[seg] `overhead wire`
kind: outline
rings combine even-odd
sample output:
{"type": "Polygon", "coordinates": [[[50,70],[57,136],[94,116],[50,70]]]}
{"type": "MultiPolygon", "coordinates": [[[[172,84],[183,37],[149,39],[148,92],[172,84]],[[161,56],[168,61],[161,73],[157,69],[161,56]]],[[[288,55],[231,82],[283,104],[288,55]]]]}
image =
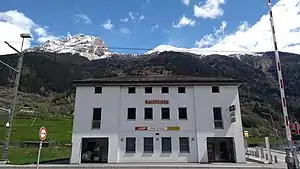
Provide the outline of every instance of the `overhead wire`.
{"type": "MultiPolygon", "coordinates": [[[[182,51],[185,52],[199,52],[208,53],[219,53],[217,52],[226,53],[264,53],[267,51],[263,51],[247,50],[214,50],[203,48],[186,48],[186,51],[182,51]]],[[[154,48],[135,47],[128,47],[110,46],[106,46],[102,48],[104,49],[117,50],[123,50],[140,51],[150,51],[154,49],[154,48]]],[[[32,47],[35,47],[41,45],[43,45],[42,44],[35,42],[30,42],[30,44],[34,44],[36,45],[32,47]]],[[[8,41],[6,42],[14,44],[18,43],[19,44],[21,42],[17,41],[8,41]]],[[[0,42],[4,42],[5,41],[0,41],[0,42]]]]}

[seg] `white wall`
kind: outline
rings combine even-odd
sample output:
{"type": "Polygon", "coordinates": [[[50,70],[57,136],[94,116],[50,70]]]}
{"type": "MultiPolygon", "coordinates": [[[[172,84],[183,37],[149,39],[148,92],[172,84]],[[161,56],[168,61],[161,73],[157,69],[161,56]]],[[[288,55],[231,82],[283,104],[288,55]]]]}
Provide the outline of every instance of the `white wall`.
{"type": "Polygon", "coordinates": [[[240,108],[239,104],[238,91],[236,86],[221,86],[219,94],[211,93],[211,86],[192,86],[186,87],[186,93],[178,93],[177,86],[169,86],[169,94],[162,94],[159,86],[153,87],[152,94],[145,94],[144,90],[144,86],[136,87],[136,94],[128,94],[128,87],[115,86],[115,87],[104,86],[102,90],[103,94],[94,94],[94,87],[77,87],[72,141],[73,143],[71,163],[79,163],[80,159],[81,143],[80,141],[82,137],[109,137],[109,156],[108,163],[125,162],[155,162],[159,161],[164,162],[207,162],[206,141],[206,137],[234,137],[237,154],[236,162],[245,162],[244,143],[240,115],[240,108]],[[100,130],[91,130],[92,111],[94,107],[102,107],[102,122],[100,130]],[[146,131],[135,131],[135,126],[144,125],[152,127],[180,126],[180,131],[162,131],[158,132],[146,131]],[[213,110],[213,106],[222,107],[223,118],[224,122],[224,129],[214,129],[213,110]],[[190,154],[179,154],[179,148],[178,137],[185,136],[190,137],[190,154]],[[154,136],[154,153],[150,155],[143,153],[143,136],[154,136]],[[161,136],[168,136],[172,137],[172,154],[161,154],[161,136]],[[125,154],[125,137],[136,136],[136,154],[125,154]],[[227,116],[229,105],[236,104],[236,115],[237,121],[231,125],[230,120],[227,116]],[[136,121],[127,121],[127,108],[134,107],[137,109],[136,114],[136,121]],[[187,107],[188,120],[178,120],[178,107],[187,107]],[[170,112],[171,120],[161,120],[161,107],[170,107],[170,112]],[[146,105],[144,100],[169,100],[169,105],[146,105]],[[144,107],[153,107],[153,120],[144,120],[144,107]],[[155,133],[161,134],[157,137],[155,133]],[[195,139],[193,142],[191,138],[195,139]]]}
{"type": "Polygon", "coordinates": [[[116,148],[118,137],[119,123],[117,119],[120,111],[119,107],[120,103],[120,87],[105,87],[102,92],[102,94],[94,94],[94,87],[78,87],[76,91],[76,96],[74,116],[73,131],[72,141],[73,147],[72,145],[71,163],[80,163],[80,157],[81,147],[79,141],[81,141],[81,138],[88,137],[109,137],[109,153],[108,162],[116,162],[117,158],[117,146],[116,148]],[[102,108],[101,130],[91,130],[91,124],[93,113],[93,108],[97,107],[102,108]]]}
{"type": "Polygon", "coordinates": [[[199,156],[199,161],[204,162],[208,162],[207,151],[207,142],[206,137],[233,137],[234,139],[236,158],[236,162],[243,163],[247,160],[245,159],[244,144],[241,117],[238,90],[236,86],[220,86],[220,93],[211,93],[211,87],[207,86],[195,86],[194,91],[195,108],[197,123],[196,121],[197,133],[198,148],[199,156]],[[221,107],[222,111],[222,117],[224,124],[224,129],[214,129],[213,107],[221,107]],[[236,105],[235,116],[236,114],[236,123],[230,123],[229,110],[229,105],[236,105]]]}

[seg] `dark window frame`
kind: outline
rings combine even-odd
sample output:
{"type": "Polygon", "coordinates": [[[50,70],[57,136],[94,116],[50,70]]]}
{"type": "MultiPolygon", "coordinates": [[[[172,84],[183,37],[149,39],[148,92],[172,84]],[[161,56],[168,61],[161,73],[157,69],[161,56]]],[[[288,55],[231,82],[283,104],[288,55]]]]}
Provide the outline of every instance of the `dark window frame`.
{"type": "Polygon", "coordinates": [[[161,110],[161,120],[170,120],[171,119],[170,116],[170,108],[168,107],[162,107],[161,110]],[[168,113],[168,117],[164,117],[164,110],[169,110],[167,111],[168,113]]]}
{"type": "Polygon", "coordinates": [[[127,108],[127,120],[131,121],[135,121],[136,119],[136,108],[130,107],[131,108],[127,108]],[[128,118],[131,117],[132,114],[129,113],[135,113],[134,114],[134,118],[128,118]],[[135,110],[132,112],[131,111],[131,110],[135,110]]]}
{"type": "Polygon", "coordinates": [[[125,145],[125,153],[135,153],[136,151],[136,138],[134,137],[126,137],[125,142],[126,142],[125,145]],[[132,142],[133,144],[134,145],[129,145],[129,141],[134,141],[132,142]]]}
{"type": "Polygon", "coordinates": [[[103,89],[102,86],[95,86],[94,89],[94,94],[102,94],[103,93],[103,89]]]}
{"type": "Polygon", "coordinates": [[[91,128],[93,130],[100,130],[101,128],[102,112],[102,108],[93,108],[93,114],[92,119],[91,123],[92,121],[91,128]]]}
{"type": "Polygon", "coordinates": [[[179,86],[178,89],[178,93],[186,93],[186,87],[179,86]],[[182,90],[183,90],[183,91],[182,92],[182,90]]]}
{"type": "Polygon", "coordinates": [[[168,94],[169,92],[169,87],[164,86],[162,87],[161,88],[161,93],[164,94],[168,94]]]}
{"type": "Polygon", "coordinates": [[[153,92],[153,88],[148,86],[146,87],[145,88],[145,93],[148,94],[152,94],[153,92]],[[147,89],[148,89],[148,90],[147,91],[147,89]]]}
{"type": "Polygon", "coordinates": [[[162,137],[161,140],[161,152],[164,153],[172,153],[172,138],[170,137],[162,137]],[[165,141],[167,141],[169,143],[167,147],[163,146],[165,145],[164,142],[165,141]]]}
{"type": "Polygon", "coordinates": [[[128,87],[128,94],[135,94],[136,92],[136,87],[128,87]]]}
{"type": "Polygon", "coordinates": [[[147,107],[145,107],[144,110],[144,120],[153,120],[153,108],[147,107]],[[151,110],[151,118],[148,118],[146,114],[150,112],[147,112],[147,110],[151,110]]]}
{"type": "Polygon", "coordinates": [[[179,137],[179,145],[180,153],[190,153],[190,141],[189,137],[179,137]]]}
{"type": "Polygon", "coordinates": [[[181,120],[188,120],[187,109],[187,107],[179,107],[178,110],[178,119],[181,120]],[[181,113],[181,110],[186,110],[182,113],[185,113],[183,118],[182,116],[181,118],[182,114],[181,116],[182,111],[181,113]]]}
{"type": "Polygon", "coordinates": [[[213,111],[214,127],[216,129],[224,129],[224,123],[222,115],[222,108],[220,107],[213,107],[213,111]]]}
{"type": "Polygon", "coordinates": [[[211,86],[212,93],[220,93],[220,87],[218,86],[211,86]]]}
{"type": "Polygon", "coordinates": [[[144,137],[144,141],[143,150],[144,153],[153,153],[154,151],[154,138],[152,137],[144,137]],[[149,142],[147,142],[148,139],[149,142]],[[151,141],[151,145],[150,143],[151,141]]]}

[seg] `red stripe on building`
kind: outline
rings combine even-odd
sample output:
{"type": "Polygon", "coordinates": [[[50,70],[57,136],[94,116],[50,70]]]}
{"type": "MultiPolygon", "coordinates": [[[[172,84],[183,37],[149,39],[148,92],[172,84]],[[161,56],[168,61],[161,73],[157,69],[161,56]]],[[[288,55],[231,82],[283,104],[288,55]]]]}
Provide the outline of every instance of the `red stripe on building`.
{"type": "Polygon", "coordinates": [[[284,89],[283,88],[283,81],[284,80],[280,79],[280,88],[284,89]]]}
{"type": "Polygon", "coordinates": [[[283,100],[282,103],[283,101],[283,106],[286,107],[286,101],[284,96],[282,99],[283,100]]]}
{"type": "Polygon", "coordinates": [[[277,66],[279,71],[281,71],[280,63],[278,61],[277,66]]]}

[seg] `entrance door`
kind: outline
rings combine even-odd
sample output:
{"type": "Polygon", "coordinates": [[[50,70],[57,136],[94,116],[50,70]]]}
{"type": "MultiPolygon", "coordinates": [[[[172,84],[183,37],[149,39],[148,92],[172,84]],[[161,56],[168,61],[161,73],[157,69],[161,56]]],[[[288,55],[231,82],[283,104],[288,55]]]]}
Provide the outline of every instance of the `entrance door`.
{"type": "Polygon", "coordinates": [[[233,142],[233,138],[212,137],[211,138],[207,138],[207,143],[208,161],[211,162],[234,162],[234,151],[233,142]]]}
{"type": "Polygon", "coordinates": [[[108,155],[108,138],[82,138],[82,145],[81,162],[84,163],[107,163],[108,155]]]}

